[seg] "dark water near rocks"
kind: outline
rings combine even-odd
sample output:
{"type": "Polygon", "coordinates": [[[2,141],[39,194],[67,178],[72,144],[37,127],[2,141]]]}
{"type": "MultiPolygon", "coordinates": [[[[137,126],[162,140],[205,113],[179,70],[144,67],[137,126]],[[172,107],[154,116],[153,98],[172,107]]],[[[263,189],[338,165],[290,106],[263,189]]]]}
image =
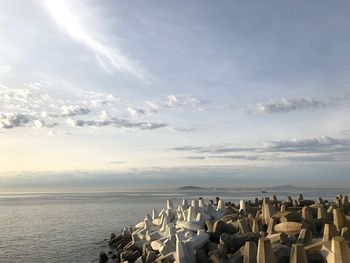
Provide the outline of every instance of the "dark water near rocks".
{"type": "MultiPolygon", "coordinates": [[[[206,199],[212,199],[219,195],[226,201],[237,201],[241,199],[250,199],[255,196],[259,197],[277,195],[279,199],[289,195],[295,198],[300,191],[282,191],[263,193],[247,190],[240,191],[204,191],[182,192],[171,191],[165,192],[127,192],[105,193],[68,193],[46,194],[0,194],[0,263],[25,262],[33,263],[42,262],[98,262],[98,254],[102,251],[108,252],[108,247],[104,239],[109,237],[111,232],[119,233],[122,228],[136,223],[142,220],[146,214],[155,208],[159,211],[164,207],[167,199],[172,199],[175,205],[185,198],[189,199],[201,196],[206,199]]],[[[305,199],[314,199],[319,196],[331,200],[339,193],[348,194],[349,190],[345,189],[333,190],[318,190],[311,189],[302,191],[305,199]]]]}

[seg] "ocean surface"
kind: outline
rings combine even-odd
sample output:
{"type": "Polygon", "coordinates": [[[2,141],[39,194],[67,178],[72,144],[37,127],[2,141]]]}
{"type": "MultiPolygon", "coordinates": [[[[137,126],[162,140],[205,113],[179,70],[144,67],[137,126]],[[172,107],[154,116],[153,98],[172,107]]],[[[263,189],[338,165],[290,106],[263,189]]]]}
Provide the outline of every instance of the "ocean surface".
{"type": "MultiPolygon", "coordinates": [[[[166,199],[172,199],[175,205],[181,202],[183,198],[191,199],[201,197],[205,199],[214,199],[217,195],[226,201],[238,202],[241,198],[246,200],[256,197],[271,196],[276,193],[278,200],[290,195],[295,198],[301,190],[289,190],[271,191],[263,193],[252,190],[217,191],[213,190],[204,191],[133,192],[80,193],[62,193],[0,194],[0,263],[25,262],[35,263],[42,262],[98,262],[98,256],[101,251],[109,252],[107,240],[112,232],[119,233],[123,227],[135,224],[142,220],[147,213],[151,213],[152,209],[162,210],[166,203],[166,199]]],[[[324,199],[333,200],[338,193],[349,194],[349,189],[336,189],[332,190],[320,189],[303,189],[302,192],[305,199],[314,199],[321,195],[324,199]]]]}

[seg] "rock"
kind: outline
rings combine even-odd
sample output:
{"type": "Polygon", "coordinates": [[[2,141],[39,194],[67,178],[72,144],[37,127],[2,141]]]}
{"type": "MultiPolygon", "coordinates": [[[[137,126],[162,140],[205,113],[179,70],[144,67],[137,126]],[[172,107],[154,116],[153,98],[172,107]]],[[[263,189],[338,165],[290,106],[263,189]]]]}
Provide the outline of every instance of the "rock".
{"type": "Polygon", "coordinates": [[[110,240],[113,240],[116,236],[116,234],[115,233],[111,233],[110,236],[110,240]]]}
{"type": "MultiPolygon", "coordinates": [[[[109,245],[115,245],[119,243],[123,238],[123,236],[121,235],[117,235],[119,236],[116,236],[112,239],[109,241],[109,245]]],[[[130,240],[127,242],[128,243],[130,240]]],[[[112,235],[111,236],[112,238],[112,235]]]]}
{"type": "Polygon", "coordinates": [[[136,250],[132,252],[130,251],[128,251],[122,252],[120,256],[121,260],[127,261],[129,262],[133,262],[137,260],[141,255],[141,252],[138,250],[136,250]]]}
{"type": "Polygon", "coordinates": [[[196,250],[196,262],[201,263],[208,263],[210,262],[206,252],[202,249],[198,249],[200,250],[196,250]]]}
{"type": "Polygon", "coordinates": [[[105,252],[101,252],[99,255],[99,261],[100,263],[104,263],[108,262],[109,259],[106,253],[105,252]]]}

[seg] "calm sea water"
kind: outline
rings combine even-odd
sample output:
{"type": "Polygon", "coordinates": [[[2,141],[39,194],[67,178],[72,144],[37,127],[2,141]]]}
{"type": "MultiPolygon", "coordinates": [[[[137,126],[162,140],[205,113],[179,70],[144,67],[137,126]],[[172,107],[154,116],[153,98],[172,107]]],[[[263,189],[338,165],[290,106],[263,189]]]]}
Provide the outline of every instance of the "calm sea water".
{"type": "MultiPolygon", "coordinates": [[[[133,192],[99,193],[19,194],[0,194],[0,262],[8,263],[17,262],[98,262],[98,254],[102,251],[109,252],[105,238],[109,238],[111,232],[119,233],[122,228],[136,223],[142,220],[146,214],[155,208],[159,211],[164,207],[167,199],[172,199],[175,205],[185,198],[189,199],[201,196],[206,199],[212,199],[219,195],[226,201],[237,201],[241,199],[250,199],[255,196],[259,197],[277,195],[280,199],[290,195],[295,198],[299,191],[284,191],[264,193],[243,190],[226,192],[210,191],[178,192],[174,191],[162,192],[133,192]]],[[[328,200],[332,199],[339,193],[348,194],[349,190],[345,189],[331,190],[318,190],[303,190],[304,198],[312,199],[321,196],[328,200]]]]}

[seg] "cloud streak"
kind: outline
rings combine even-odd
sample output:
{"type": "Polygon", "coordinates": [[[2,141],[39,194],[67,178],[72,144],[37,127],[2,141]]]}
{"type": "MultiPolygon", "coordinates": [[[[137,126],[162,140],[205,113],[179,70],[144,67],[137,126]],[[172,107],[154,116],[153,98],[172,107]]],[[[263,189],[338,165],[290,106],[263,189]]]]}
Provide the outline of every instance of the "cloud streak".
{"type": "MultiPolygon", "coordinates": [[[[294,138],[285,140],[275,141],[265,141],[256,147],[235,147],[228,145],[195,146],[172,147],[172,150],[189,153],[188,152],[199,154],[197,159],[203,160],[208,158],[215,159],[247,160],[252,161],[267,161],[278,160],[282,161],[329,162],[349,162],[350,150],[350,138],[334,138],[327,136],[320,136],[322,137],[314,138],[298,139],[294,138]]],[[[195,159],[196,156],[189,157],[195,159]]]]}
{"type": "Polygon", "coordinates": [[[283,98],[269,102],[265,103],[258,103],[254,106],[253,110],[249,109],[246,111],[250,112],[254,111],[260,113],[270,114],[281,113],[285,113],[293,111],[299,111],[316,110],[325,108],[329,107],[338,106],[343,103],[349,100],[349,94],[342,94],[342,95],[325,100],[324,101],[305,98],[283,98]]]}
{"type": "Polygon", "coordinates": [[[67,122],[73,127],[85,127],[83,126],[97,127],[112,126],[118,128],[137,128],[141,130],[152,130],[165,127],[168,125],[166,123],[144,122],[135,122],[124,119],[119,119],[115,117],[114,117],[107,119],[89,120],[85,120],[77,119],[79,120],[68,119],[67,122]]]}
{"type": "Polygon", "coordinates": [[[127,73],[145,82],[150,82],[152,78],[142,67],[138,65],[139,63],[129,58],[114,45],[113,48],[102,41],[82,23],[77,7],[74,11],[70,1],[64,1],[46,0],[41,2],[43,2],[50,14],[60,28],[76,41],[81,43],[93,52],[99,64],[104,70],[109,71],[120,72],[127,73]]]}
{"type": "Polygon", "coordinates": [[[330,104],[329,103],[321,101],[314,100],[302,98],[298,99],[289,99],[283,98],[281,99],[276,101],[263,104],[264,103],[258,103],[257,108],[258,112],[267,113],[283,113],[292,111],[296,111],[313,110],[326,107],[330,104]]]}

